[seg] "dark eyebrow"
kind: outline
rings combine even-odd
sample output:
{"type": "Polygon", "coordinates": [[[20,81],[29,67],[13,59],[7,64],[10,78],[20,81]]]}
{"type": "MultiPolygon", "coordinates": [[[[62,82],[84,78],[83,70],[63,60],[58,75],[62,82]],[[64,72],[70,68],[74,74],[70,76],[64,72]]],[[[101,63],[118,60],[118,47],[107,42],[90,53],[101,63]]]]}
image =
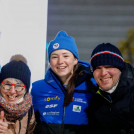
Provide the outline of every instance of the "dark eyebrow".
{"type": "Polygon", "coordinates": [[[66,53],[62,53],[65,54],[70,54],[68,52],[64,52],[66,53]]]}
{"type": "Polygon", "coordinates": [[[57,54],[50,54],[53,55],[59,55],[57,54]]]}

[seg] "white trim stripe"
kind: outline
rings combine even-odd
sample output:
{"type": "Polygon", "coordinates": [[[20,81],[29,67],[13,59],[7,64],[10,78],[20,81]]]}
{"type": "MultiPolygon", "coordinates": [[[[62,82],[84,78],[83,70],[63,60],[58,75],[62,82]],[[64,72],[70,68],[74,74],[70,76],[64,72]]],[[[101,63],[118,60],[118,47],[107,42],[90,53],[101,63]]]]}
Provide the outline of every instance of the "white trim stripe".
{"type": "Polygon", "coordinates": [[[119,55],[115,53],[108,51],[101,51],[103,52],[99,52],[93,55],[90,61],[91,64],[92,59],[96,56],[103,54],[111,54],[118,57],[124,62],[123,56],[122,58],[120,55],[119,55]]]}

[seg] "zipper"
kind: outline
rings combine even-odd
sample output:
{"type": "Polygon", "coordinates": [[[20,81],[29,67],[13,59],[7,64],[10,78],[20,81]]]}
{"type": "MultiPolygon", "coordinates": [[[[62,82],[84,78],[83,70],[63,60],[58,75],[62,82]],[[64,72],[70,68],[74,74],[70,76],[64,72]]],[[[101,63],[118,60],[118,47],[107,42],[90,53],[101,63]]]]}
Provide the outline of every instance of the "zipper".
{"type": "Polygon", "coordinates": [[[63,114],[62,127],[62,134],[64,134],[64,124],[65,112],[65,105],[63,108],[63,114]]]}
{"type": "Polygon", "coordinates": [[[97,93],[102,96],[105,100],[107,100],[109,103],[112,103],[112,100],[111,97],[108,95],[108,98],[107,98],[106,97],[102,95],[102,93],[100,92],[100,90],[98,90],[96,93],[97,93]],[[108,99],[109,98],[109,99],[108,99]]]}
{"type": "Polygon", "coordinates": [[[112,102],[111,96],[109,95],[107,95],[108,98],[105,97],[100,91],[99,89],[96,93],[100,95],[107,101],[111,104],[110,105],[109,111],[111,112],[112,110],[111,106],[112,102]]]}

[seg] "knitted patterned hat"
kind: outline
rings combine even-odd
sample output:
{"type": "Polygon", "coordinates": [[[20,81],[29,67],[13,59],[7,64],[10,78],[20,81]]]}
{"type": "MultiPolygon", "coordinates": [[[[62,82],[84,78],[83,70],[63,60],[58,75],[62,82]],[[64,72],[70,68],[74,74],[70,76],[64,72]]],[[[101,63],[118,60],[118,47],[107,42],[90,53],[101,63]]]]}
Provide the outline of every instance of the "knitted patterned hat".
{"type": "Polygon", "coordinates": [[[31,73],[29,67],[27,66],[27,62],[25,58],[21,55],[14,55],[16,56],[12,56],[10,62],[5,65],[1,68],[0,80],[0,84],[4,79],[9,78],[15,78],[21,80],[25,85],[28,93],[29,90],[30,84],[31,73]]]}
{"type": "Polygon", "coordinates": [[[110,65],[119,69],[122,70],[124,66],[124,60],[120,51],[117,47],[109,43],[101,43],[103,44],[99,44],[93,51],[91,55],[91,58],[90,63],[93,71],[99,66],[106,65],[110,65]]]}
{"type": "Polygon", "coordinates": [[[60,31],[55,38],[55,39],[50,42],[48,49],[48,57],[50,62],[50,56],[53,51],[61,49],[65,49],[73,53],[74,56],[78,59],[79,58],[78,53],[78,51],[74,38],[70,36],[68,36],[66,32],[62,31],[60,31]]]}

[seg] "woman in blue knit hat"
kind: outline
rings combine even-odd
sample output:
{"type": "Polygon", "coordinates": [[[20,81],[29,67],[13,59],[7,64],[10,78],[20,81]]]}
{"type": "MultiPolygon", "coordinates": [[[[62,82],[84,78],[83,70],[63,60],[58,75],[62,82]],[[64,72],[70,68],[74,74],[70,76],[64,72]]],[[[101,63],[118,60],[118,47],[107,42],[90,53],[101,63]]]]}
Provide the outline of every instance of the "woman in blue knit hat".
{"type": "Polygon", "coordinates": [[[93,75],[98,85],[98,90],[96,90],[96,95],[92,98],[91,105],[91,109],[90,113],[91,117],[90,123],[91,123],[92,134],[96,134],[100,133],[105,134],[134,134],[134,68],[129,64],[125,62],[123,58],[121,53],[117,47],[109,43],[102,43],[97,46],[93,51],[91,55],[91,59],[90,61],[93,73],[93,75]]]}
{"type": "Polygon", "coordinates": [[[30,82],[31,74],[29,67],[27,66],[27,62],[25,58],[21,55],[14,55],[13,57],[12,55],[10,62],[6,64],[1,68],[0,79],[0,134],[32,134],[34,130],[35,126],[35,119],[32,106],[32,98],[30,94],[29,93],[30,82]]]}
{"type": "Polygon", "coordinates": [[[60,31],[57,35],[55,39],[50,42],[48,49],[48,59],[50,63],[50,68],[47,72],[44,80],[40,80],[33,83],[31,92],[33,99],[33,103],[34,109],[36,113],[37,125],[35,133],[36,134],[80,134],[84,133],[84,134],[88,133],[88,117],[87,113],[92,95],[89,90],[94,86],[92,80],[92,76],[89,69],[89,64],[85,62],[79,61],[77,60],[79,59],[77,47],[74,38],[70,36],[68,36],[66,32],[60,31]]]}

